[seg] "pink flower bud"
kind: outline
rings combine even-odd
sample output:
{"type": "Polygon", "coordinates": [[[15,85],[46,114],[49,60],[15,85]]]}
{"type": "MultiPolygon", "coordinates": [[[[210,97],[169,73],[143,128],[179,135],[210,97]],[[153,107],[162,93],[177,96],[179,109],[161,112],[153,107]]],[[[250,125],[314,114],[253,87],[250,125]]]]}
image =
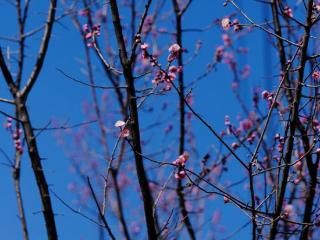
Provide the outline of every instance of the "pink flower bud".
{"type": "Polygon", "coordinates": [[[88,24],[85,24],[82,26],[82,30],[85,32],[89,32],[89,28],[88,24]]]}
{"type": "Polygon", "coordinates": [[[223,197],[224,203],[229,203],[230,201],[230,199],[226,196],[223,197]]]}
{"type": "Polygon", "coordinates": [[[320,77],[320,72],[318,71],[314,71],[312,74],[313,79],[316,81],[318,81],[320,77]]]}
{"type": "Polygon", "coordinates": [[[185,178],[186,174],[187,173],[183,170],[182,170],[177,173],[175,173],[175,178],[177,179],[181,179],[185,178]]]}
{"type": "Polygon", "coordinates": [[[87,39],[88,39],[92,38],[93,34],[90,32],[86,34],[85,37],[87,39]]]}
{"type": "Polygon", "coordinates": [[[220,62],[223,56],[224,51],[224,47],[223,46],[219,46],[216,48],[215,55],[215,60],[218,62],[220,62]]]}
{"type": "Polygon", "coordinates": [[[235,150],[241,146],[237,143],[235,142],[234,142],[231,144],[231,147],[235,150]]]}
{"type": "Polygon", "coordinates": [[[261,95],[262,95],[263,100],[264,99],[269,99],[267,98],[271,95],[270,94],[268,91],[264,90],[261,95]]]}

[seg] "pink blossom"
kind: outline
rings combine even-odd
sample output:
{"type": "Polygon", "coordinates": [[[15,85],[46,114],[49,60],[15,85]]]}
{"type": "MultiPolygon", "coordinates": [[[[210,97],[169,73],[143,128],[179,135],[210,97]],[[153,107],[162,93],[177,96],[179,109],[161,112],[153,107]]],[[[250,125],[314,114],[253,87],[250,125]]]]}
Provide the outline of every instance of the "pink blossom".
{"type": "Polygon", "coordinates": [[[292,9],[288,6],[284,7],[284,13],[285,17],[293,18],[291,17],[293,17],[293,13],[292,9]]]}
{"type": "Polygon", "coordinates": [[[88,41],[87,43],[87,47],[92,47],[94,43],[94,41],[93,37],[96,36],[100,36],[100,25],[98,24],[96,24],[92,26],[92,30],[90,31],[88,24],[84,24],[82,27],[83,30],[85,34],[84,36],[87,41],[88,41]]]}
{"type": "Polygon", "coordinates": [[[12,127],[12,120],[14,120],[10,117],[7,118],[7,123],[5,124],[5,128],[8,129],[12,127]]]}
{"type": "Polygon", "coordinates": [[[147,50],[149,46],[148,44],[144,43],[142,44],[140,45],[142,46],[140,46],[142,50],[147,50]]]}
{"type": "Polygon", "coordinates": [[[92,28],[93,34],[97,36],[100,36],[100,32],[101,28],[100,24],[95,24],[92,28]]]}
{"type": "Polygon", "coordinates": [[[253,124],[252,120],[248,119],[245,119],[241,121],[240,124],[240,128],[245,131],[246,131],[250,130],[253,126],[253,124]]]}
{"type": "Polygon", "coordinates": [[[14,145],[17,153],[19,153],[21,155],[23,153],[23,149],[22,144],[20,137],[22,133],[23,132],[19,129],[20,130],[16,130],[14,134],[13,133],[14,145]]]}
{"type": "Polygon", "coordinates": [[[176,78],[176,74],[172,73],[168,73],[167,79],[165,79],[169,82],[171,82],[176,78]]]}
{"type": "Polygon", "coordinates": [[[171,53],[179,53],[177,52],[181,51],[181,47],[177,44],[175,44],[177,43],[173,44],[169,47],[168,51],[171,53]]]}
{"type": "Polygon", "coordinates": [[[318,71],[314,71],[312,74],[313,79],[316,81],[318,81],[320,77],[320,72],[318,71]]]}
{"type": "Polygon", "coordinates": [[[219,46],[216,48],[215,55],[215,60],[218,62],[220,62],[223,56],[224,50],[224,46],[219,46]]]}
{"type": "Polygon", "coordinates": [[[141,34],[137,34],[135,37],[135,43],[137,43],[137,44],[141,42],[141,34]]]}
{"type": "Polygon", "coordinates": [[[293,183],[296,185],[300,183],[301,181],[301,177],[297,177],[299,178],[294,179],[293,183]]]}
{"type": "Polygon", "coordinates": [[[194,99],[192,94],[191,93],[186,96],[186,100],[189,105],[193,105],[193,101],[194,99]]]}
{"type": "Polygon", "coordinates": [[[288,218],[292,217],[294,213],[294,209],[293,205],[289,204],[287,204],[284,208],[284,215],[287,219],[288,218]]]}
{"type": "Polygon", "coordinates": [[[171,81],[176,77],[175,74],[175,73],[179,73],[182,72],[182,66],[177,67],[175,66],[170,66],[169,69],[169,74],[167,75],[174,74],[173,79],[171,81]]]}
{"type": "Polygon", "coordinates": [[[176,44],[171,45],[168,50],[170,54],[169,55],[167,59],[169,63],[170,62],[171,62],[177,58],[181,50],[181,48],[178,44],[174,43],[176,44]]]}
{"type": "Polygon", "coordinates": [[[152,83],[157,84],[158,84],[164,81],[165,73],[164,71],[160,70],[159,69],[156,73],[155,77],[152,81],[152,83]]]}
{"type": "Polygon", "coordinates": [[[175,174],[175,178],[177,179],[181,179],[185,178],[186,174],[187,173],[183,170],[180,171],[176,173],[175,174]]]}
{"type": "Polygon", "coordinates": [[[231,144],[231,147],[235,150],[241,146],[237,143],[235,142],[234,142],[231,144]]]}
{"type": "Polygon", "coordinates": [[[302,124],[306,124],[308,122],[308,118],[304,116],[300,116],[299,119],[302,124]]]}
{"type": "Polygon", "coordinates": [[[301,171],[303,166],[302,162],[300,161],[299,161],[295,163],[294,166],[294,167],[297,171],[301,171]]]}
{"type": "Polygon", "coordinates": [[[120,133],[120,137],[125,138],[129,136],[130,136],[130,130],[128,128],[124,128],[120,133]]]}
{"type": "Polygon", "coordinates": [[[177,159],[172,163],[181,167],[185,166],[186,161],[189,159],[189,153],[187,152],[185,152],[177,158],[177,159]]]}
{"type": "Polygon", "coordinates": [[[178,68],[175,66],[170,66],[169,68],[169,72],[174,73],[176,73],[178,68]]]}
{"type": "Polygon", "coordinates": [[[278,153],[279,151],[281,153],[283,150],[284,145],[281,143],[280,142],[277,146],[278,153]]]}
{"type": "Polygon", "coordinates": [[[236,20],[233,20],[232,25],[234,29],[235,32],[237,32],[241,30],[242,30],[242,26],[239,24],[239,20],[238,19],[234,19],[236,20]]]}
{"type": "Polygon", "coordinates": [[[234,135],[236,136],[240,136],[240,135],[242,131],[240,127],[238,128],[234,131],[234,135]]]}
{"type": "Polygon", "coordinates": [[[116,127],[123,127],[125,124],[125,122],[121,120],[120,120],[116,121],[117,122],[113,125],[116,127]]]}
{"type": "Polygon", "coordinates": [[[241,75],[242,79],[245,79],[249,77],[250,75],[250,66],[249,65],[245,65],[243,69],[241,71],[241,75]]]}
{"type": "Polygon", "coordinates": [[[93,35],[92,32],[88,32],[85,36],[86,39],[88,39],[92,38],[93,35]]]}
{"type": "Polygon", "coordinates": [[[227,17],[223,18],[221,21],[221,25],[224,30],[229,30],[231,26],[231,23],[229,18],[227,17]]]}
{"type": "Polygon", "coordinates": [[[89,28],[88,24],[85,24],[82,26],[82,30],[85,32],[89,32],[89,28]]]}
{"type": "Polygon", "coordinates": [[[154,21],[154,17],[152,15],[148,15],[150,16],[147,16],[144,23],[147,25],[152,25],[154,21]]]}
{"type": "Polygon", "coordinates": [[[230,201],[230,199],[226,196],[223,197],[224,203],[229,203],[230,201]]]}
{"type": "Polygon", "coordinates": [[[263,100],[264,99],[269,99],[267,98],[271,95],[270,94],[268,91],[264,90],[261,95],[262,95],[263,100]]]}
{"type": "Polygon", "coordinates": [[[223,41],[225,46],[231,46],[232,45],[232,41],[229,35],[228,34],[224,34],[222,35],[222,39],[223,41]]]}
{"type": "Polygon", "coordinates": [[[176,58],[177,57],[173,54],[169,54],[168,59],[167,57],[168,62],[171,62],[175,60],[176,58]]]}
{"type": "Polygon", "coordinates": [[[235,58],[233,54],[229,52],[225,52],[223,56],[224,58],[224,62],[229,65],[230,69],[235,70],[236,70],[237,62],[236,64],[235,58]]]}
{"type": "Polygon", "coordinates": [[[248,140],[249,144],[253,144],[254,141],[256,137],[256,133],[254,131],[247,139],[247,142],[248,140]]]}
{"type": "MultiPolygon", "coordinates": [[[[143,51],[142,54],[142,60],[147,60],[148,59],[148,55],[146,51],[143,51]]],[[[147,65],[148,63],[148,61],[144,61],[144,64],[147,65]]],[[[151,63],[151,60],[150,61],[151,63]]]]}
{"type": "Polygon", "coordinates": [[[172,84],[168,82],[167,81],[163,90],[166,91],[170,91],[172,88],[172,84]]]}
{"type": "Polygon", "coordinates": [[[224,124],[227,126],[231,126],[230,117],[227,115],[226,114],[224,124]]]}
{"type": "Polygon", "coordinates": [[[151,66],[154,66],[159,65],[160,66],[160,64],[159,64],[157,58],[156,60],[155,56],[151,56],[150,59],[151,66]]]}

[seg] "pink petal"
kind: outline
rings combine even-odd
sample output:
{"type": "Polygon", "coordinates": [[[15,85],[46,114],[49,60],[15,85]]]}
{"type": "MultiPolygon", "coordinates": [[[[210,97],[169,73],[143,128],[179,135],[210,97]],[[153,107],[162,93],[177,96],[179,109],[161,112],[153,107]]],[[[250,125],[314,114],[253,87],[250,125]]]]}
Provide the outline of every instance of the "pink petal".
{"type": "Polygon", "coordinates": [[[125,122],[121,120],[120,120],[116,121],[116,122],[114,126],[117,127],[121,127],[125,125],[125,122]]]}

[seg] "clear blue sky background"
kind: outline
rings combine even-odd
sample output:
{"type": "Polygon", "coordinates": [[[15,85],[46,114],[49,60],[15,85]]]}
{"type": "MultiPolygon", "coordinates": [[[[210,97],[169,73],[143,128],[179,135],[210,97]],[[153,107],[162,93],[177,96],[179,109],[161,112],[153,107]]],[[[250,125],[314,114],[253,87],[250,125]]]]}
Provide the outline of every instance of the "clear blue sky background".
{"type": "MultiPolygon", "coordinates": [[[[76,77],[83,79],[77,59],[83,59],[84,55],[82,43],[78,33],[71,24],[71,20],[67,17],[55,25],[46,60],[37,83],[32,92],[28,104],[34,127],[43,127],[52,119],[69,120],[70,124],[78,123],[83,121],[82,110],[82,101],[91,99],[88,88],[78,85],[62,76],[55,68],[60,68],[76,77]]],[[[211,123],[219,131],[224,128],[224,115],[230,115],[233,121],[241,110],[230,88],[232,76],[226,65],[219,65],[218,70],[198,83],[194,90],[195,101],[194,108],[211,123]]],[[[51,188],[67,202],[72,203],[74,195],[67,190],[67,185],[76,177],[69,172],[69,161],[61,148],[57,144],[52,132],[43,132],[38,139],[41,156],[47,159],[43,163],[46,175],[51,188]]],[[[240,44],[250,48],[249,55],[240,59],[240,64],[251,63],[251,74],[249,79],[242,81],[241,92],[250,106],[253,86],[265,86],[272,87],[272,83],[267,83],[261,80],[274,66],[270,61],[266,64],[264,56],[266,50],[264,43],[266,35],[255,30],[236,44],[240,44]]],[[[17,207],[11,173],[11,169],[4,165],[0,165],[0,187],[1,191],[0,204],[0,239],[21,239],[21,230],[19,221],[17,217],[17,207]]],[[[24,154],[22,166],[22,189],[31,239],[45,239],[46,234],[41,213],[37,213],[40,209],[39,198],[29,160],[24,154]]],[[[71,212],[52,196],[54,208],[57,215],[56,219],[60,239],[97,239],[97,227],[86,220],[71,212]]],[[[192,49],[199,38],[203,41],[203,48],[197,58],[190,66],[186,67],[186,82],[192,80],[204,71],[207,63],[211,61],[215,47],[221,44],[221,30],[216,26],[204,33],[184,33],[185,48],[192,49]]],[[[193,2],[184,19],[184,28],[196,28],[209,25],[215,20],[237,11],[231,6],[224,8],[220,0],[202,0],[193,2]]],[[[0,36],[13,36],[17,34],[17,22],[14,8],[2,0],[0,4],[0,36]]],[[[232,232],[248,220],[244,214],[231,205],[224,206],[221,224],[226,226],[226,232],[232,232]]],[[[47,10],[47,1],[36,0],[31,2],[31,7],[27,27],[27,31],[42,24],[47,10]]],[[[216,143],[211,134],[198,122],[194,119],[194,129],[198,150],[201,154],[205,153],[212,144],[216,143]]],[[[244,8],[249,15],[259,22],[263,20],[263,11],[261,6],[253,1],[238,1],[244,8]]],[[[0,132],[1,139],[0,146],[12,158],[13,150],[9,134],[1,127],[0,132]]],[[[27,42],[29,55],[36,53],[42,34],[37,34],[27,42]]],[[[0,97],[9,97],[8,92],[1,74],[0,79],[0,97]]],[[[4,40],[0,40],[1,47],[5,50],[9,44],[11,52],[18,49],[15,45],[4,40]]],[[[245,239],[250,234],[248,227],[232,239],[245,239]]],[[[29,74],[31,65],[34,61],[34,55],[31,55],[26,66],[28,70],[24,78],[29,74]]],[[[222,201],[218,200],[214,202],[213,210],[222,208],[222,201]]],[[[0,109],[12,113],[12,110],[0,102],[0,109]]],[[[230,172],[231,181],[237,180],[236,172],[230,172]]],[[[5,117],[0,115],[0,121],[5,123],[5,117]]],[[[7,162],[1,154],[0,162],[7,162]]],[[[61,13],[61,5],[59,1],[58,13],[61,13]]],[[[220,233],[218,239],[225,235],[220,233]]],[[[270,55],[270,60],[275,56],[270,55]]],[[[167,8],[172,7],[169,3],[167,8]]]]}

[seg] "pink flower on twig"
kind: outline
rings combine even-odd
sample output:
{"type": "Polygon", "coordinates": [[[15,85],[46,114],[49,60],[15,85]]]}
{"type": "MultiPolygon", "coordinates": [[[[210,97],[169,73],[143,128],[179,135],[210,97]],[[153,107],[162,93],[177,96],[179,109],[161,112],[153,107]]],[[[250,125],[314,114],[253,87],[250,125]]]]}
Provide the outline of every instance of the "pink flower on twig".
{"type": "Polygon", "coordinates": [[[168,62],[172,62],[173,61],[178,57],[180,52],[181,52],[181,48],[178,44],[174,43],[176,44],[173,44],[169,47],[168,52],[169,50],[169,54],[168,59],[167,57],[168,62]]]}
{"type": "Polygon", "coordinates": [[[229,30],[231,26],[231,22],[229,18],[227,17],[223,18],[221,21],[221,25],[224,30],[229,30]]]}

